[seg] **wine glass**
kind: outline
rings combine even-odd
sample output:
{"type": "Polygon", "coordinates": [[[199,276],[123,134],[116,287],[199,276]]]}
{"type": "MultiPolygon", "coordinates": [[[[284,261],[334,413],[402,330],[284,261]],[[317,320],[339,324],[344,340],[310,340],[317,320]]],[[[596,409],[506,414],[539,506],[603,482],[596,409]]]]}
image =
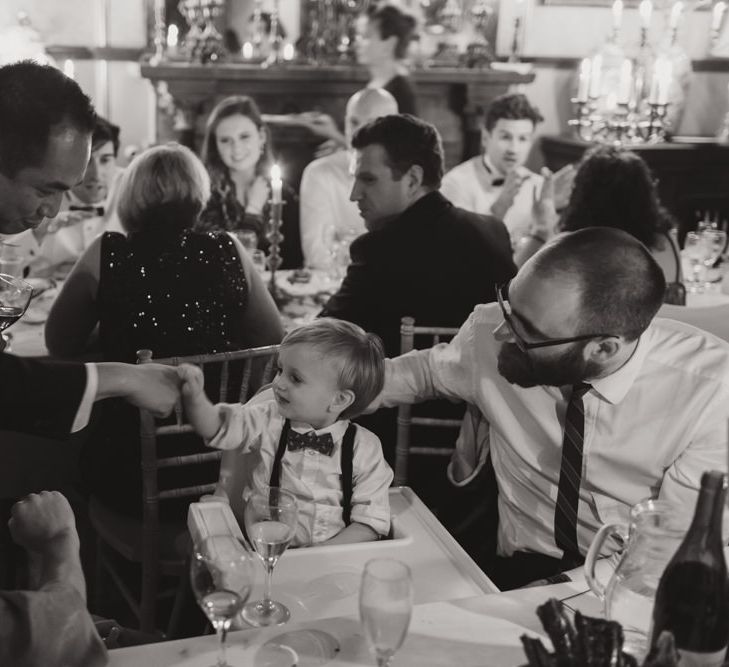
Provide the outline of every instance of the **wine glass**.
{"type": "Polygon", "coordinates": [[[255,268],[259,274],[263,274],[266,270],[267,266],[267,259],[266,255],[264,251],[259,249],[255,249],[250,252],[252,264],[255,268]]]}
{"type": "Polygon", "coordinates": [[[693,232],[689,232],[686,236],[684,244],[684,252],[690,263],[691,270],[691,274],[688,278],[688,290],[697,293],[703,291],[703,265],[705,253],[705,244],[703,238],[703,233],[693,232]]]}
{"type": "Polygon", "coordinates": [[[413,593],[410,568],[402,562],[392,559],[381,558],[368,561],[364,570],[361,584],[359,601],[360,617],[368,641],[375,654],[378,667],[389,667],[395,653],[401,646],[406,636],[411,618],[413,593]]]}
{"type": "Polygon", "coordinates": [[[707,271],[707,287],[710,286],[708,271],[713,267],[717,260],[722,254],[726,244],[727,236],[726,232],[718,229],[712,229],[701,232],[701,235],[704,242],[704,255],[703,262],[707,271]]]}
{"type": "MultiPolygon", "coordinates": [[[[27,309],[31,299],[33,288],[29,283],[21,279],[8,274],[0,273],[0,336],[5,340],[9,340],[1,333],[19,319],[23,315],[27,309]]],[[[0,344],[0,350],[4,347],[0,344]]],[[[8,347],[5,351],[9,351],[8,347]]]]}
{"type": "Polygon", "coordinates": [[[294,537],[296,531],[298,510],[295,495],[277,487],[264,487],[262,490],[251,495],[247,502],[244,514],[244,519],[247,535],[263,563],[266,573],[263,599],[249,603],[243,610],[243,618],[250,624],[257,627],[285,624],[291,616],[286,606],[271,599],[271,582],[273,570],[278,560],[294,537]]]}
{"type": "Polygon", "coordinates": [[[196,545],[191,561],[190,570],[191,586],[199,605],[212,624],[219,638],[219,651],[216,667],[229,667],[226,658],[226,636],[232,622],[241,611],[250,594],[253,583],[252,556],[242,541],[232,536],[220,535],[210,537],[196,545]]]}

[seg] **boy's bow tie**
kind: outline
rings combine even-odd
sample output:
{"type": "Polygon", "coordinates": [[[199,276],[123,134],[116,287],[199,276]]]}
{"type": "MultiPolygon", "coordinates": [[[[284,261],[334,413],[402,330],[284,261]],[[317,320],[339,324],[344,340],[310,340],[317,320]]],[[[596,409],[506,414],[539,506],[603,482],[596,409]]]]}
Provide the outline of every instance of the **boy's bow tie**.
{"type": "Polygon", "coordinates": [[[317,451],[326,456],[331,456],[334,448],[334,442],[330,433],[326,433],[318,435],[312,430],[305,433],[299,433],[290,429],[288,436],[287,446],[290,451],[296,451],[302,449],[312,449],[317,451]]]}

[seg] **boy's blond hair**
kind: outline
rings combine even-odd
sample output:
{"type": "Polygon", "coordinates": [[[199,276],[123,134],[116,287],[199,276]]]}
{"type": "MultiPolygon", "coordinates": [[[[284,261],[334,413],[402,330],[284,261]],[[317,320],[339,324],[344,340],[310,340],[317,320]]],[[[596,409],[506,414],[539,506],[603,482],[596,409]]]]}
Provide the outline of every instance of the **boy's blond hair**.
{"type": "Polygon", "coordinates": [[[315,347],[328,357],[339,363],[339,389],[350,390],[355,394],[354,402],[340,414],[339,419],[351,419],[361,414],[383,389],[385,376],[384,363],[384,347],[378,336],[366,332],[360,327],[349,322],[332,318],[319,318],[311,323],[301,326],[287,334],[281,344],[282,348],[298,344],[307,344],[315,347]]]}

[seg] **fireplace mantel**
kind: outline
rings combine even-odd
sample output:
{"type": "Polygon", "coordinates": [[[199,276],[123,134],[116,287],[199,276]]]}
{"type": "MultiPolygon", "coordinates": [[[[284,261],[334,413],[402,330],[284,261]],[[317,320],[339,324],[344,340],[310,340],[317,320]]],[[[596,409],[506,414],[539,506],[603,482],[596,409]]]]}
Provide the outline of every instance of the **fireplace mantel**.
{"type": "MultiPolygon", "coordinates": [[[[158,99],[157,130],[158,140],[178,139],[198,147],[205,119],[214,104],[226,95],[243,94],[253,96],[264,113],[288,113],[317,109],[330,114],[337,122],[342,123],[347,98],[367,83],[367,73],[363,68],[340,66],[313,66],[289,65],[267,69],[243,63],[200,65],[171,61],[155,65],[146,60],[141,67],[142,75],[154,84],[158,99]]],[[[532,82],[534,74],[486,69],[433,68],[414,71],[412,75],[416,88],[420,116],[436,125],[442,135],[447,165],[451,166],[479,152],[481,119],[484,109],[494,97],[507,91],[510,85],[532,82]]]]}

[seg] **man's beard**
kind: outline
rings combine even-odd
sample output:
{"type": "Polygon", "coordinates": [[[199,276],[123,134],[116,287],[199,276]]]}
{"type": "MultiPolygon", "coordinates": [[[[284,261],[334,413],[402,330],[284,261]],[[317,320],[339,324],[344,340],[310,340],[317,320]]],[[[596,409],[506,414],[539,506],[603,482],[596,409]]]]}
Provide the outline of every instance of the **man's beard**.
{"type": "Polygon", "coordinates": [[[541,385],[554,386],[575,385],[585,380],[599,375],[600,367],[593,361],[585,360],[583,354],[585,344],[575,345],[559,356],[548,359],[536,359],[527,353],[521,351],[515,343],[502,343],[498,356],[498,371],[508,382],[527,388],[541,385]]]}

